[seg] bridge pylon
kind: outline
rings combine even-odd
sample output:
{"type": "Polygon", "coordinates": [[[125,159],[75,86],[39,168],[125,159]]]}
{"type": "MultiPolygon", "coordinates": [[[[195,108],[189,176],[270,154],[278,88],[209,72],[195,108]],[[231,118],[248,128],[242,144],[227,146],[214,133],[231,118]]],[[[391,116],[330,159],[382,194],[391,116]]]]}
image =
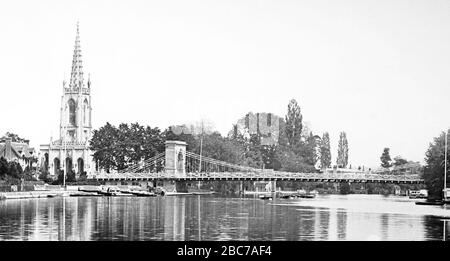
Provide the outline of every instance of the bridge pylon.
{"type": "Polygon", "coordinates": [[[173,174],[177,177],[186,177],[186,171],[185,167],[186,157],[186,149],[187,143],[182,141],[165,141],[165,172],[168,174],[173,174]]]}

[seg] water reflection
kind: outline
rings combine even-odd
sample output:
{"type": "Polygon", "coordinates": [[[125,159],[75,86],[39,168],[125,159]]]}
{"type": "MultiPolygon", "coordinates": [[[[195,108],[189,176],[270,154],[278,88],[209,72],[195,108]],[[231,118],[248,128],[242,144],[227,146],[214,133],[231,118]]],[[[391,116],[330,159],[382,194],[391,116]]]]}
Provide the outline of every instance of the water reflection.
{"type": "Polygon", "coordinates": [[[134,197],[101,197],[83,198],[75,197],[0,201],[0,240],[84,240],[233,240],[413,240],[447,240],[450,233],[446,220],[426,212],[446,214],[450,210],[430,205],[428,209],[418,208],[410,201],[394,198],[324,197],[312,200],[282,200],[266,201],[253,198],[225,198],[209,196],[182,196],[172,197],[138,198],[134,197]],[[398,214],[391,211],[393,206],[400,210],[398,214]],[[370,206],[358,206],[363,203],[370,206]]]}

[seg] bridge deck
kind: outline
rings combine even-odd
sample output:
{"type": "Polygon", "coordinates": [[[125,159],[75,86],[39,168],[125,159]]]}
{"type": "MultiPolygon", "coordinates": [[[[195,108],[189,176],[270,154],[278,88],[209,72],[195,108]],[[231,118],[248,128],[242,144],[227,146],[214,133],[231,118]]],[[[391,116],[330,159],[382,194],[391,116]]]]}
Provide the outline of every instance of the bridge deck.
{"type": "Polygon", "coordinates": [[[117,181],[134,180],[138,181],[153,180],[174,180],[197,181],[222,180],[238,180],[267,181],[277,180],[275,181],[291,181],[344,182],[371,182],[394,183],[423,183],[423,179],[418,175],[389,175],[358,173],[301,173],[281,172],[276,171],[272,172],[262,172],[258,173],[250,172],[220,172],[198,173],[187,173],[184,175],[177,175],[163,172],[155,173],[112,173],[108,174],[104,173],[98,173],[94,175],[94,178],[100,181],[117,181]]]}

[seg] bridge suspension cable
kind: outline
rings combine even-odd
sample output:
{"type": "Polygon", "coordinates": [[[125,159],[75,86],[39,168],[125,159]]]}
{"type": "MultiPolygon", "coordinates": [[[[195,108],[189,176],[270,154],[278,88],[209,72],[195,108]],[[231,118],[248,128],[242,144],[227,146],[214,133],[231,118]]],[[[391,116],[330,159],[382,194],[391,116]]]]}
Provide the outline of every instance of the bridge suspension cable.
{"type": "Polygon", "coordinates": [[[202,170],[209,171],[221,172],[230,171],[255,172],[261,172],[262,170],[260,169],[244,166],[239,165],[217,160],[209,157],[203,156],[201,156],[192,152],[186,151],[186,157],[192,159],[200,161],[200,157],[201,158],[202,170]],[[205,166],[205,168],[202,167],[205,166]]]}
{"type": "Polygon", "coordinates": [[[154,172],[163,171],[164,169],[165,153],[159,153],[154,156],[139,163],[133,165],[129,167],[122,170],[118,171],[118,173],[128,173],[149,172],[154,172]]]}

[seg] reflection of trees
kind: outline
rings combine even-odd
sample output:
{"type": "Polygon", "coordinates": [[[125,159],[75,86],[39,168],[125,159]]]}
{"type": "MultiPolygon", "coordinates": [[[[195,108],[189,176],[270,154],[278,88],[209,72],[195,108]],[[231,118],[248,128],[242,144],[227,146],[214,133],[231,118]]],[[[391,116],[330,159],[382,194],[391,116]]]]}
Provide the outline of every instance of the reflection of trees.
{"type": "MultiPolygon", "coordinates": [[[[444,221],[443,221],[439,218],[431,216],[424,216],[423,218],[423,222],[425,235],[425,239],[432,240],[444,240],[444,221]]],[[[450,230],[448,229],[449,223],[448,221],[446,225],[447,226],[446,231],[446,237],[445,239],[449,238],[448,233],[450,230]]]]}
{"type": "Polygon", "coordinates": [[[327,240],[328,238],[329,228],[329,224],[330,214],[329,209],[321,209],[319,212],[319,219],[320,229],[316,233],[320,234],[319,235],[320,240],[327,240]]]}
{"type": "Polygon", "coordinates": [[[298,240],[313,240],[314,238],[315,224],[317,219],[315,217],[316,213],[313,208],[309,207],[305,208],[299,209],[299,226],[298,224],[299,230],[299,236],[298,240]]]}
{"type": "Polygon", "coordinates": [[[337,236],[339,240],[344,240],[346,239],[347,223],[347,212],[344,210],[338,210],[337,215],[337,236]]]}
{"type": "MultiPolygon", "coordinates": [[[[415,240],[442,240],[444,236],[444,222],[436,217],[429,216],[409,218],[388,214],[360,214],[348,213],[342,209],[333,210],[310,207],[299,207],[279,205],[283,200],[267,201],[256,199],[218,198],[198,196],[200,197],[166,197],[144,198],[131,197],[113,198],[63,198],[8,201],[0,201],[0,240],[109,240],[113,239],[126,240],[212,240],[227,239],[250,240],[342,240],[359,238],[365,240],[370,233],[381,236],[380,240],[402,240],[411,238],[415,240]]],[[[450,232],[448,223],[445,233],[448,239],[450,232]]]]}
{"type": "Polygon", "coordinates": [[[389,226],[389,214],[383,213],[385,214],[381,214],[381,229],[382,239],[380,239],[384,241],[388,240],[389,234],[388,236],[389,226]]]}

